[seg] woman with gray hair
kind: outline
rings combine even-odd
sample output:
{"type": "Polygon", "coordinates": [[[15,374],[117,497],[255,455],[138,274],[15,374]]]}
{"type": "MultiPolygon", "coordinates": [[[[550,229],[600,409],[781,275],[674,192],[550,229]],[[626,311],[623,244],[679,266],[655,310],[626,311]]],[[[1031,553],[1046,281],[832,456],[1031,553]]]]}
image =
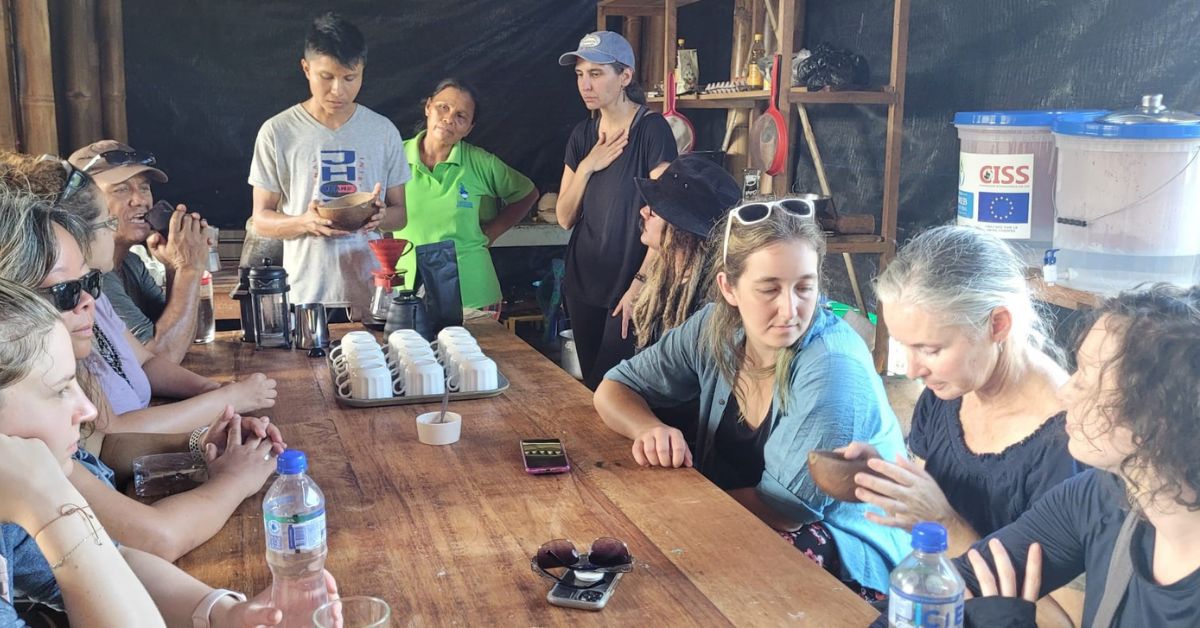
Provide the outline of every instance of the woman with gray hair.
{"type": "Polygon", "coordinates": [[[979,539],[1013,522],[1049,489],[1077,473],[1081,469],[1068,454],[1063,407],[1055,393],[1068,376],[1059,363],[1060,352],[1050,340],[1028,284],[1023,263],[1001,239],[970,227],[944,226],[928,230],[910,241],[874,282],[890,335],[906,349],[908,378],[921,379],[926,387],[915,407],[907,446],[915,459],[899,456],[894,461],[882,459],[865,443],[853,443],[844,454],[850,458],[871,456],[870,468],[879,475],[858,474],[857,497],[883,510],[883,514],[867,513],[869,520],[909,530],[918,521],[938,521],[948,530],[950,555],[959,555],[979,539]]]}

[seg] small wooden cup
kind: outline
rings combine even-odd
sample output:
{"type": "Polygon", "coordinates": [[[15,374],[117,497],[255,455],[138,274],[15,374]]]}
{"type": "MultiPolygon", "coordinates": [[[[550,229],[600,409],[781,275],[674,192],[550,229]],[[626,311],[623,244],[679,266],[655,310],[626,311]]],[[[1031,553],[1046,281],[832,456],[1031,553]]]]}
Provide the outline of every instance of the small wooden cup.
{"type": "Polygon", "coordinates": [[[852,503],[862,503],[855,495],[856,483],[853,477],[860,472],[878,475],[868,467],[868,458],[854,459],[845,459],[841,453],[827,450],[813,450],[808,453],[808,468],[815,484],[825,493],[837,500],[852,503]]]}

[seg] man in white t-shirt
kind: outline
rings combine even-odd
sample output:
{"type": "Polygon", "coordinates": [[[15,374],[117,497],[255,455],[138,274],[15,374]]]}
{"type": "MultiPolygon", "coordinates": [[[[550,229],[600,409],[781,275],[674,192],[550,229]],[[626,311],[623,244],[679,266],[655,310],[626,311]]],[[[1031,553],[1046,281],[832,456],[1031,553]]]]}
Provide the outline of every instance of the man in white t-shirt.
{"type": "Polygon", "coordinates": [[[284,240],[284,266],[288,273],[291,303],[322,303],[331,308],[351,308],[350,317],[361,318],[368,310],[371,293],[371,272],[379,265],[366,244],[378,229],[391,232],[407,224],[404,185],[411,178],[400,133],[390,120],[354,102],[360,89],[367,53],[365,40],[359,29],[333,12],[316,17],[307,34],[301,67],[309,83],[311,97],[266,121],[258,133],[248,182],[253,186],[253,218],[256,231],[263,236],[284,240]],[[360,231],[338,231],[314,209],[328,200],[361,191],[374,191],[382,200],[376,203],[379,211],[360,231]]]}

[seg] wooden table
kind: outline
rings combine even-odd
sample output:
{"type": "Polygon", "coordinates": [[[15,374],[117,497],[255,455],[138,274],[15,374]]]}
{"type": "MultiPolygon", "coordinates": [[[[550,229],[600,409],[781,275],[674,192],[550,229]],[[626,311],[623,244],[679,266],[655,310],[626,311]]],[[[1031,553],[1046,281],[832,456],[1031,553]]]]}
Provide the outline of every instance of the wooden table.
{"type": "MultiPolygon", "coordinates": [[[[307,452],[311,475],[326,494],[328,508],[329,570],[337,576],[342,593],[381,596],[392,604],[397,625],[630,625],[649,621],[656,625],[778,625],[866,626],[877,613],[693,469],[642,469],[633,462],[628,441],[607,429],[592,409],[591,392],[501,326],[486,319],[468,324],[487,354],[495,358],[512,387],[498,398],[451,403],[464,417],[461,441],[446,447],[418,443],[413,419],[435,405],[356,409],[337,407],[324,359],[309,359],[301,351],[263,350],[236,341],[237,332],[222,332],[213,344],[192,348],[184,365],[207,375],[263,371],[278,380],[279,403],[270,414],[290,446],[307,452]],[[545,540],[568,538],[584,546],[599,535],[625,539],[637,564],[623,579],[606,609],[597,613],[550,606],[544,599],[551,583],[530,571],[529,558],[545,540]],[[524,472],[519,452],[520,438],[561,437],[574,468],[570,474],[532,477],[524,472]]],[[[244,502],[218,536],[180,560],[178,565],[211,585],[253,592],[268,586],[271,575],[265,562],[260,494],[244,502]]],[[[333,331],[335,338],[359,326],[339,324],[333,331]]]]}

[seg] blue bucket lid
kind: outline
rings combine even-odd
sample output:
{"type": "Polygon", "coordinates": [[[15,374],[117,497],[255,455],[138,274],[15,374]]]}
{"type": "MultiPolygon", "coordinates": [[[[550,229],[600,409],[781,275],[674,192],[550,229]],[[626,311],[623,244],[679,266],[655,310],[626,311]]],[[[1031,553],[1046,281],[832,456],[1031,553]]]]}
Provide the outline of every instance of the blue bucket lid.
{"type": "Polygon", "coordinates": [[[1200,138],[1200,122],[1142,122],[1127,124],[1122,124],[1100,121],[1104,113],[1089,112],[1067,114],[1057,117],[1052,126],[1052,132],[1064,135],[1116,139],[1166,140],[1177,139],[1191,139],[1200,138]]]}
{"type": "Polygon", "coordinates": [[[994,111],[960,112],[956,113],[953,121],[955,125],[1005,126],[1024,127],[1050,127],[1059,116],[1064,114],[1087,113],[1101,114],[1106,112],[1085,110],[1057,111],[1017,110],[1013,111],[994,111]]]}

